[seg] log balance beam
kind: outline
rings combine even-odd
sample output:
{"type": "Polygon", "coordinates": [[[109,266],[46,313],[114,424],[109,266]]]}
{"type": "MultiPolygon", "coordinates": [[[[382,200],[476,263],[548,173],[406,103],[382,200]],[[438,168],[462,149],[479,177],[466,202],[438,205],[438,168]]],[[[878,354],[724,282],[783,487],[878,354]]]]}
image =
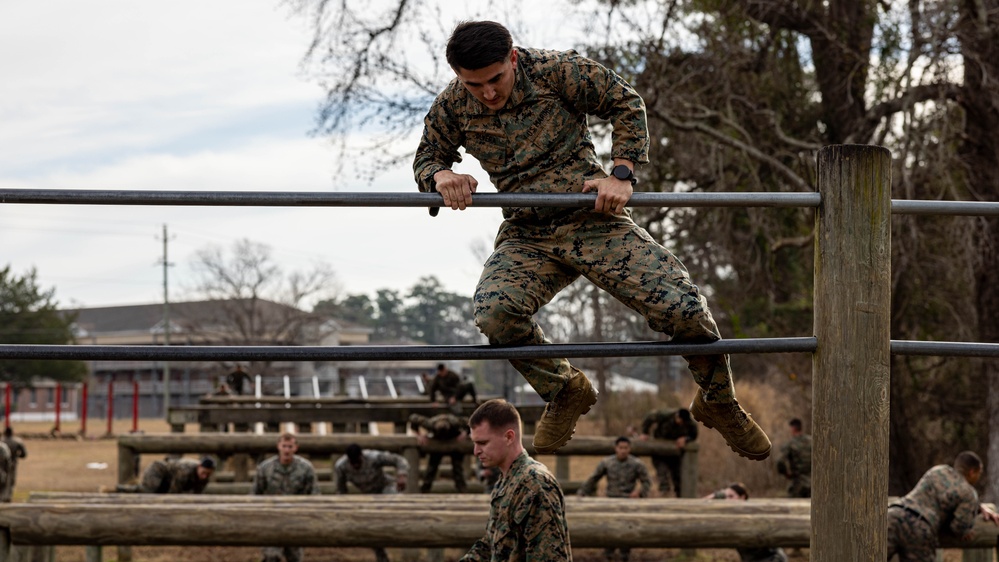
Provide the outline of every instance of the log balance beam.
{"type": "MultiPolygon", "coordinates": [[[[0,505],[1,561],[13,545],[133,545],[354,547],[467,548],[484,533],[490,503],[485,495],[422,496],[418,495],[286,496],[242,496],[223,501],[205,496],[53,493],[32,495],[28,503],[0,505]]],[[[664,498],[637,500],[571,497],[566,498],[566,509],[573,547],[698,548],[809,547],[810,538],[810,501],[788,499],[755,499],[744,502],[664,498]]],[[[995,548],[999,528],[980,519],[975,528],[975,539],[964,543],[952,537],[942,537],[943,548],[995,548]]]]}

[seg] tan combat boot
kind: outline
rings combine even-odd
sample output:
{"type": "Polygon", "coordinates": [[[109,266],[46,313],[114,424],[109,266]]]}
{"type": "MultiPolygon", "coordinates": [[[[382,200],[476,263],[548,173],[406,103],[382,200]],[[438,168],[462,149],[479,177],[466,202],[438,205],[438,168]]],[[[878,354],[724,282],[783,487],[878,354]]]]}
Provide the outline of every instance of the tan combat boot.
{"type": "Polygon", "coordinates": [[[570,440],[575,430],[575,425],[579,417],[588,412],[597,400],[597,392],[583,373],[574,369],[575,373],[569,380],[566,385],[545,408],[541,418],[537,423],[534,439],[534,449],[539,454],[552,454],[570,440]]]}
{"type": "Polygon", "coordinates": [[[736,401],[724,404],[712,404],[704,401],[702,393],[698,391],[689,409],[692,417],[710,429],[716,429],[725,439],[730,448],[741,456],[754,460],[764,460],[769,456],[772,445],[766,434],[755,422],[752,418],[736,401]]]}

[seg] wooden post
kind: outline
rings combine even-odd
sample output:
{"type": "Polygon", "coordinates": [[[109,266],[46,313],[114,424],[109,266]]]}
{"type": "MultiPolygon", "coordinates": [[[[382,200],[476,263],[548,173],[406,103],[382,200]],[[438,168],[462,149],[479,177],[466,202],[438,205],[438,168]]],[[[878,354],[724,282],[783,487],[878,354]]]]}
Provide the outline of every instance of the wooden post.
{"type": "Polygon", "coordinates": [[[839,145],[822,148],[818,156],[818,187],[823,201],[816,214],[814,293],[814,331],[819,343],[813,358],[813,461],[811,517],[811,561],[816,562],[841,562],[845,560],[885,560],[887,555],[886,510],[888,467],[890,336],[889,332],[890,288],[891,152],[878,146],[839,145]]]}
{"type": "Polygon", "coordinates": [[[126,484],[138,475],[140,455],[133,449],[122,445],[119,441],[118,450],[118,484],[126,484]]]}
{"type": "Polygon", "coordinates": [[[697,491],[697,481],[699,445],[695,442],[686,445],[681,459],[680,473],[681,471],[681,488],[678,492],[678,497],[687,498],[694,498],[698,496],[697,491]]]}

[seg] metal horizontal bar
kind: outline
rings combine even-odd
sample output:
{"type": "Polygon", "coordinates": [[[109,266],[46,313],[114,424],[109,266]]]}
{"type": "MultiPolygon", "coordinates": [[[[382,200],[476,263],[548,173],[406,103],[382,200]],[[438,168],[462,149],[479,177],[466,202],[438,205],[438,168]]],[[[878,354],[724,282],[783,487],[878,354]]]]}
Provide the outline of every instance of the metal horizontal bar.
{"type": "Polygon", "coordinates": [[[403,346],[243,346],[61,345],[0,344],[0,359],[63,360],[123,360],[208,361],[226,360],[241,361],[361,361],[384,360],[506,359],[659,356],[672,355],[705,355],[747,353],[814,352],[818,343],[814,337],[743,339],[722,340],[707,344],[679,344],[667,342],[573,343],[532,346],[448,345],[403,346]]]}
{"type": "Polygon", "coordinates": [[[999,343],[952,342],[892,340],[890,344],[891,353],[899,355],[946,356],[969,357],[999,357],[999,343]]]}
{"type": "MultiPolygon", "coordinates": [[[[380,193],[356,192],[175,191],[20,189],[2,188],[0,192],[0,203],[15,204],[138,205],[219,206],[356,207],[443,207],[443,198],[437,193],[402,192],[380,193]]],[[[646,193],[634,193],[628,204],[632,207],[710,206],[723,207],[818,207],[821,200],[819,193],[799,192],[792,193],[770,192],[730,193],[646,193]]],[[[568,193],[556,194],[534,193],[478,193],[473,196],[473,205],[477,207],[590,207],[594,205],[596,193],[568,193]]]]}
{"type": "Polygon", "coordinates": [[[966,216],[999,216],[999,202],[963,201],[937,201],[915,200],[892,200],[891,207],[891,213],[896,214],[935,215],[966,216]]]}

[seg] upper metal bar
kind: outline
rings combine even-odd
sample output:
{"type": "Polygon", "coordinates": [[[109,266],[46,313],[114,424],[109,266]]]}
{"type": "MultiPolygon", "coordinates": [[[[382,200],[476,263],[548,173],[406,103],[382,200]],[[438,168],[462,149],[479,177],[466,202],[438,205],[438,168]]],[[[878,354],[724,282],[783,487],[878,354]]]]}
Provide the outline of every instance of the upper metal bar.
{"type": "Polygon", "coordinates": [[[742,353],[814,352],[818,343],[814,337],[743,339],[722,340],[707,344],[679,344],[667,342],[576,343],[530,346],[452,345],[387,346],[222,346],[100,345],[58,345],[0,344],[0,359],[63,360],[91,360],[234,361],[361,361],[384,360],[507,359],[661,356],[670,355],[708,355],[742,353]]]}
{"type": "Polygon", "coordinates": [[[963,201],[939,201],[917,200],[892,200],[892,214],[937,215],[964,216],[999,216],[999,202],[963,201]]]}
{"type": "Polygon", "coordinates": [[[891,353],[898,355],[947,356],[968,357],[999,357],[999,343],[952,342],[916,341],[891,340],[891,353]]]}
{"type": "MultiPolygon", "coordinates": [[[[186,191],[67,190],[57,189],[22,189],[0,188],[0,203],[17,204],[140,205],[212,206],[359,207],[443,207],[443,197],[437,193],[404,192],[379,193],[357,192],[186,191]]],[[[819,207],[820,197],[817,193],[801,192],[787,193],[775,192],[723,193],[651,193],[642,192],[633,194],[628,206],[638,207],[819,207]]],[[[477,207],[593,207],[596,197],[595,193],[567,193],[557,194],[535,193],[478,193],[473,196],[473,205],[477,207]]]]}

